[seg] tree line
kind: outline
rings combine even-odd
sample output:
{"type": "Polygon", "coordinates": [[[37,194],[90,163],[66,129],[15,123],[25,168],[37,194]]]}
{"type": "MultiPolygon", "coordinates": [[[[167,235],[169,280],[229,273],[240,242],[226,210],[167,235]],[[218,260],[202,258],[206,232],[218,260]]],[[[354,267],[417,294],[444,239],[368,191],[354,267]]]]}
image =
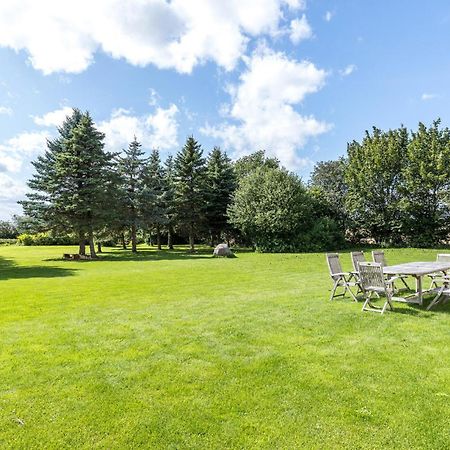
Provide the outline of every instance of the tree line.
{"type": "Polygon", "coordinates": [[[96,253],[95,243],[110,242],[121,243],[124,248],[130,243],[133,253],[138,250],[137,243],[149,238],[160,250],[164,244],[172,249],[175,241],[188,243],[193,252],[197,243],[215,244],[224,241],[251,246],[261,251],[311,251],[335,249],[362,241],[393,245],[432,245],[445,241],[450,231],[448,208],[450,173],[450,132],[447,128],[441,129],[439,119],[429,127],[419,123],[418,131],[410,132],[404,127],[387,131],[374,128],[360,142],[354,141],[348,144],[347,155],[336,160],[320,162],[314,168],[309,182],[305,183],[296,174],[285,169],[276,158],[267,157],[263,151],[257,151],[234,162],[217,146],[205,157],[202,147],[192,136],[188,137],[182,149],[162,162],[158,149],[153,149],[148,157],[136,137],[127,147],[116,152],[107,152],[103,145],[104,135],[96,127],[89,113],[75,109],[58,130],[58,137],[48,141],[46,151],[33,162],[35,171],[28,183],[30,191],[21,203],[25,214],[19,222],[30,231],[76,236],[80,254],[85,254],[87,244],[93,257],[96,253]]]}
{"type": "Polygon", "coordinates": [[[450,130],[441,126],[441,122],[438,118],[429,127],[420,122],[416,131],[409,131],[403,126],[392,130],[384,131],[374,127],[371,132],[367,131],[361,142],[354,141],[348,144],[346,156],[333,161],[320,162],[315,166],[309,183],[319,191],[333,208],[334,215],[346,237],[350,242],[370,241],[383,245],[400,245],[424,247],[448,243],[450,232],[450,130]]]}

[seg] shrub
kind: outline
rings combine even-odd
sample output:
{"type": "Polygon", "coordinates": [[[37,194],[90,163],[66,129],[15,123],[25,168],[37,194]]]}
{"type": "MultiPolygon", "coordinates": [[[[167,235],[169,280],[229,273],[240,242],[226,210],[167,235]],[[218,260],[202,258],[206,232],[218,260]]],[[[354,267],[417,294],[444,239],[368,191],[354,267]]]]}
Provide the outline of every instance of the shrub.
{"type": "Polygon", "coordinates": [[[50,233],[40,233],[32,234],[24,233],[18,236],[17,242],[22,245],[27,246],[61,245],[74,245],[78,244],[77,239],[73,236],[69,235],[59,236],[55,236],[50,233]]]}

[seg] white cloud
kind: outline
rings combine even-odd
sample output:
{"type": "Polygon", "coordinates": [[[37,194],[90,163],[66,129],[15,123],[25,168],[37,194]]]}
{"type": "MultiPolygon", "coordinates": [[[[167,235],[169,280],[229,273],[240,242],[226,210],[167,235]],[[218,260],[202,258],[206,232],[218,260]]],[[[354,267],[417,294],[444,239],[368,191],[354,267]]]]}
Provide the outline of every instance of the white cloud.
{"type": "Polygon", "coordinates": [[[62,124],[66,117],[71,115],[73,110],[69,107],[63,107],[63,108],[49,112],[41,116],[33,116],[34,122],[38,125],[48,127],[55,126],[59,126],[62,124]]]}
{"type": "Polygon", "coordinates": [[[324,20],[328,22],[330,22],[334,15],[335,14],[330,11],[326,11],[325,15],[324,16],[324,20]]]}
{"type": "Polygon", "coordinates": [[[294,11],[304,9],[304,0],[229,0],[225,1],[207,0],[188,1],[184,0],[127,0],[80,0],[76,2],[59,0],[19,0],[15,2],[0,2],[0,46],[8,47],[17,51],[26,49],[32,66],[46,74],[54,72],[80,73],[92,63],[96,51],[101,50],[115,58],[122,58],[134,65],[143,66],[151,63],[160,68],[173,68],[180,72],[189,73],[198,64],[211,60],[228,70],[233,68],[246,49],[248,38],[276,33],[285,16],[284,11],[285,6],[294,11]]]}
{"type": "Polygon", "coordinates": [[[19,173],[24,162],[42,152],[46,147],[46,141],[50,136],[49,132],[44,131],[42,132],[24,132],[19,134],[0,145],[0,172],[8,172],[19,173]]]}
{"type": "Polygon", "coordinates": [[[347,76],[351,75],[357,68],[357,66],[353,64],[349,64],[343,69],[339,71],[340,75],[344,77],[347,76]]]}
{"type": "Polygon", "coordinates": [[[318,68],[311,62],[288,59],[283,53],[277,53],[265,48],[260,48],[250,58],[246,58],[247,69],[240,77],[240,84],[228,88],[232,101],[227,110],[228,121],[216,126],[206,125],[201,129],[202,133],[222,140],[224,147],[234,152],[233,156],[237,157],[259,149],[264,149],[270,154],[279,158],[283,164],[292,169],[300,168],[305,165],[306,158],[300,156],[299,151],[311,137],[316,136],[330,129],[330,124],[316,120],[312,115],[302,115],[294,109],[294,105],[300,104],[307,95],[318,91],[325,84],[326,72],[318,68]]]}
{"type": "Polygon", "coordinates": [[[7,115],[11,116],[13,114],[13,110],[9,107],[4,106],[0,106],[0,115],[7,115]]]}
{"type": "Polygon", "coordinates": [[[436,98],[438,97],[437,94],[429,93],[423,93],[421,97],[422,100],[425,101],[431,100],[436,98]]]}
{"type": "Polygon", "coordinates": [[[114,110],[109,120],[100,122],[97,127],[105,134],[105,145],[109,150],[118,151],[127,146],[132,140],[135,135],[145,149],[158,148],[162,150],[172,149],[178,146],[178,123],[176,117],[179,111],[175,104],[171,104],[167,109],[157,107],[153,114],[138,116],[132,115],[130,111],[123,109],[114,110]]]}
{"type": "Polygon", "coordinates": [[[306,18],[304,13],[301,18],[292,20],[290,26],[290,38],[293,43],[296,44],[300,43],[303,40],[311,38],[313,36],[313,32],[311,27],[306,18]]]}

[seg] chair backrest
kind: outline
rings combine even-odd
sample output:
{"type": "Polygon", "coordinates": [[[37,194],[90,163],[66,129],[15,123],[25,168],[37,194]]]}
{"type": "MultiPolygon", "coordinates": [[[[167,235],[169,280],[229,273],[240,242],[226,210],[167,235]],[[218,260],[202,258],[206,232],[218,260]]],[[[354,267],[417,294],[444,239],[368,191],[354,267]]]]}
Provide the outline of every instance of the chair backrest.
{"type": "Polygon", "coordinates": [[[372,256],[373,262],[381,264],[382,266],[383,267],[387,265],[384,253],[384,251],[380,250],[375,250],[373,251],[372,252],[372,256]]]}
{"type": "Polygon", "coordinates": [[[359,271],[358,264],[366,261],[364,254],[362,251],[358,251],[356,252],[351,252],[351,258],[353,266],[354,271],[357,272],[359,271]]]}
{"type": "Polygon", "coordinates": [[[342,269],[338,254],[336,253],[327,253],[326,256],[327,262],[331,277],[335,280],[334,274],[341,273],[342,273],[342,269]]]}
{"type": "Polygon", "coordinates": [[[437,257],[437,262],[450,262],[450,254],[438,254],[437,257]]]}
{"type": "Polygon", "coordinates": [[[383,267],[380,263],[370,262],[362,262],[358,264],[359,270],[359,274],[361,286],[364,291],[368,291],[372,290],[377,291],[386,291],[386,286],[385,281],[383,273],[383,267]]]}

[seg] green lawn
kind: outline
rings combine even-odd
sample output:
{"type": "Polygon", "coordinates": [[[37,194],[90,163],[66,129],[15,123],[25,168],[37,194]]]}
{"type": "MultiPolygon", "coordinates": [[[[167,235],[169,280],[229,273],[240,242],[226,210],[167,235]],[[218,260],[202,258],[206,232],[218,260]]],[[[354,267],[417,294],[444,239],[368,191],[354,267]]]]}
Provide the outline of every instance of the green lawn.
{"type": "MultiPolygon", "coordinates": [[[[361,305],[346,299],[329,302],[330,285],[324,254],[259,254],[240,252],[235,259],[212,259],[209,250],[191,257],[182,250],[167,252],[144,248],[138,256],[119,250],[109,250],[100,261],[69,262],[58,259],[69,247],[0,247],[0,448],[201,448],[324,448],[422,448],[439,449],[450,448],[450,304],[430,312],[416,307],[395,303],[395,311],[382,315],[361,312],[361,305]]],[[[435,259],[436,250],[387,250],[386,255],[390,263],[435,259]]],[[[346,269],[350,268],[349,254],[341,254],[346,269]]]]}

